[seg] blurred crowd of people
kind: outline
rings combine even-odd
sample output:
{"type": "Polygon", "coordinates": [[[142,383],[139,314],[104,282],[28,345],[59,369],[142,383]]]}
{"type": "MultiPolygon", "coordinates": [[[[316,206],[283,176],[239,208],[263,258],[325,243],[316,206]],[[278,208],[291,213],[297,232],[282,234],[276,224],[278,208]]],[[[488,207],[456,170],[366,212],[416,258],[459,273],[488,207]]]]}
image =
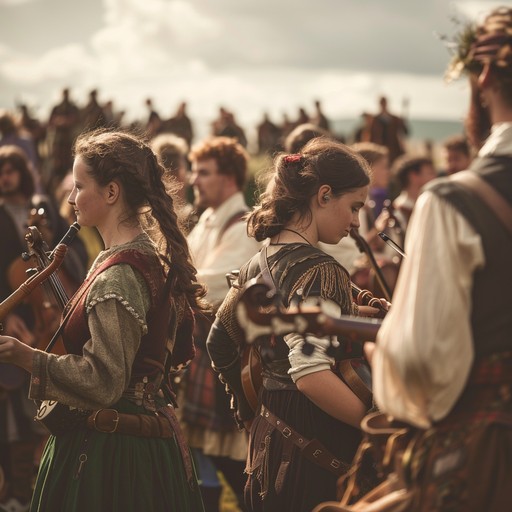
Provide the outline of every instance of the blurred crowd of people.
{"type": "MultiPolygon", "coordinates": [[[[72,187],[73,145],[79,134],[98,128],[136,131],[147,139],[162,163],[175,177],[177,213],[182,220],[199,278],[208,285],[208,299],[217,309],[228,291],[225,281],[226,273],[241,266],[259,247],[255,240],[241,244],[245,231],[243,216],[257,199],[242,195],[249,180],[258,182],[258,191],[263,191],[267,184],[248,172],[250,161],[255,155],[271,157],[280,152],[297,155],[310,140],[319,137],[347,143],[367,162],[372,171],[368,200],[361,211],[359,233],[372,249],[376,264],[355,238],[344,238],[338,245],[317,244],[346,268],[356,284],[390,300],[402,258],[401,254],[378,235],[385,232],[399,247],[403,247],[410,215],[423,186],[438,175],[449,175],[467,168],[473,157],[463,134],[455,135],[444,143],[445,158],[442,167],[436,164],[427,150],[422,154],[411,154],[406,147],[410,129],[406,120],[389,112],[386,97],[379,98],[380,109],[375,115],[363,113],[364,124],[351,135],[335,133],[320,101],[314,101],[314,111],[310,116],[303,107],[294,121],[285,116],[282,123],[274,123],[266,113],[257,128],[257,149],[249,153],[247,136],[233,112],[221,107],[217,118],[211,122],[210,137],[204,140],[196,140],[193,122],[187,114],[187,103],[181,102],[172,118],[164,118],[156,110],[150,98],[146,99],[147,119],[134,123],[124,123],[124,113],[114,111],[112,101],[100,103],[97,89],[90,92],[87,103],[81,107],[75,102],[69,89],[63,89],[61,101],[52,108],[48,119],[36,119],[25,104],[17,111],[3,111],[0,115],[0,214],[4,246],[9,248],[0,258],[0,300],[4,299],[17,287],[11,277],[24,249],[27,226],[35,224],[44,233],[46,245],[52,249],[74,220],[74,209],[66,202],[72,187]]],[[[188,433],[199,473],[203,499],[207,511],[218,510],[222,485],[216,475],[221,470],[233,490],[243,510],[243,471],[248,443],[230,417],[228,399],[210,366],[205,343],[212,319],[208,319],[202,333],[197,331],[198,356],[188,373],[182,378],[180,397],[185,402],[181,419],[188,433]]],[[[12,505],[12,510],[24,510],[30,499],[34,462],[36,466],[45,435],[30,421],[35,411],[27,398],[27,380],[14,378],[0,384],[0,467],[4,470],[8,484],[0,495],[0,503],[12,505]]],[[[83,228],[70,249],[67,265],[75,289],[102,248],[102,241],[93,228],[83,228]]],[[[10,334],[32,340],[37,319],[24,305],[10,316],[4,327],[10,334]]],[[[35,345],[42,347],[47,339],[39,339],[35,345]]]]}

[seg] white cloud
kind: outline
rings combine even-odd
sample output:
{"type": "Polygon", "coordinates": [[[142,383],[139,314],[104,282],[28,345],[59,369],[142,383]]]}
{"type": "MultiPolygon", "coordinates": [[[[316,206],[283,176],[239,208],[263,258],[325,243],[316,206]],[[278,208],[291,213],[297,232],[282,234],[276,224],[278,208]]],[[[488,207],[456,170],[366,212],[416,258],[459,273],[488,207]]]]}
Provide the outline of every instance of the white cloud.
{"type": "Polygon", "coordinates": [[[477,1],[470,0],[472,1],[455,1],[454,4],[456,8],[468,18],[472,20],[479,21],[489,12],[493,9],[502,6],[512,6],[512,2],[504,0],[500,1],[487,1],[483,0],[477,1]]]}
{"type": "Polygon", "coordinates": [[[15,6],[24,4],[40,2],[42,0],[0,0],[0,6],[15,6]]]}
{"type": "Polygon", "coordinates": [[[3,62],[0,67],[3,76],[8,79],[23,86],[36,84],[47,81],[67,81],[72,75],[76,79],[87,75],[89,71],[93,69],[93,64],[89,56],[81,45],[67,45],[50,51],[41,57],[37,58],[24,55],[19,55],[9,52],[3,56],[3,62]]]}
{"type": "MultiPolygon", "coordinates": [[[[291,11],[288,4],[274,0],[247,2],[233,0],[103,0],[102,12],[89,14],[102,22],[101,27],[85,41],[77,40],[39,55],[14,51],[5,40],[0,47],[0,81],[11,96],[39,97],[38,104],[48,109],[55,99],[49,91],[59,92],[62,86],[71,86],[74,100],[82,105],[90,88],[98,88],[100,101],[113,100],[116,107],[127,111],[127,119],[143,118],[146,114],[144,99],[151,96],[164,117],[170,116],[180,101],[188,101],[190,116],[206,128],[220,105],[233,109],[239,121],[247,127],[259,121],[264,110],[279,122],[284,112],[294,119],[300,106],[311,112],[314,99],[320,99],[327,114],[332,118],[357,117],[363,110],[376,111],[377,96],[387,94],[392,109],[401,114],[403,98],[408,98],[410,116],[460,119],[465,113],[467,92],[461,84],[444,85],[442,75],[449,56],[442,44],[432,36],[433,30],[449,26],[449,9],[455,5],[444,2],[421,2],[421,14],[417,3],[400,0],[387,0],[386,5],[367,0],[344,2],[337,0],[315,0],[315,8],[301,9],[309,0],[296,0],[298,8],[291,11]]],[[[455,2],[457,8],[475,9],[474,4],[489,6],[489,2],[460,2],[455,2]]],[[[37,29],[26,29],[37,43],[37,31],[46,24],[41,19],[37,29]]],[[[4,93],[1,102],[7,103],[11,98],[4,93]]]]}

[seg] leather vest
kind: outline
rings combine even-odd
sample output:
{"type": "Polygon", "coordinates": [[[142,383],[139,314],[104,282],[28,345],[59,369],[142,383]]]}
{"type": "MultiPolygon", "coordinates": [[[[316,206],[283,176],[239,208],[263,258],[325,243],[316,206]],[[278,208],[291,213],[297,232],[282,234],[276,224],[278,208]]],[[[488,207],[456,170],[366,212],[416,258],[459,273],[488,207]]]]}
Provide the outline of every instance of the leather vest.
{"type": "MultiPolygon", "coordinates": [[[[473,194],[448,180],[442,180],[428,188],[453,205],[461,215],[465,217],[481,237],[485,256],[485,266],[475,272],[473,281],[471,321],[476,360],[490,354],[512,350],[512,317],[510,313],[509,292],[508,286],[512,285],[512,237],[488,206],[473,194]]],[[[512,157],[487,157],[475,161],[470,168],[503,195],[508,202],[512,205],[512,157]]]]}
{"type": "MultiPolygon", "coordinates": [[[[294,286],[305,272],[312,267],[323,263],[332,262],[346,273],[347,271],[342,267],[330,256],[313,246],[302,244],[289,244],[284,246],[276,253],[268,256],[268,263],[275,285],[279,291],[284,308],[290,306],[288,299],[294,286]]],[[[266,337],[256,342],[262,363],[262,375],[266,389],[297,389],[288,373],[290,366],[288,355],[289,350],[282,336],[273,336],[272,338],[266,337]]],[[[261,271],[259,264],[259,255],[256,255],[245,265],[240,270],[239,282],[242,284],[259,275],[261,271]]],[[[305,297],[321,297],[319,283],[315,282],[313,286],[307,290],[298,289],[293,298],[299,302],[305,297]]],[[[343,358],[342,352],[347,345],[343,344],[337,349],[340,353],[339,359],[343,358]]],[[[347,314],[348,310],[342,312],[347,314]]]]}
{"type": "Polygon", "coordinates": [[[85,344],[91,336],[88,326],[85,305],[88,292],[84,293],[84,287],[88,289],[97,276],[111,266],[122,263],[130,265],[142,274],[149,288],[151,299],[151,305],[146,317],[148,332],[143,336],[132,367],[131,378],[131,383],[140,382],[144,376],[151,381],[162,373],[166,355],[166,346],[168,335],[168,325],[172,306],[162,299],[162,295],[165,281],[162,267],[156,255],[150,255],[131,249],[117,253],[100,264],[87,278],[69,302],[68,307],[74,307],[62,334],[64,345],[69,354],[81,355],[85,344]]]}

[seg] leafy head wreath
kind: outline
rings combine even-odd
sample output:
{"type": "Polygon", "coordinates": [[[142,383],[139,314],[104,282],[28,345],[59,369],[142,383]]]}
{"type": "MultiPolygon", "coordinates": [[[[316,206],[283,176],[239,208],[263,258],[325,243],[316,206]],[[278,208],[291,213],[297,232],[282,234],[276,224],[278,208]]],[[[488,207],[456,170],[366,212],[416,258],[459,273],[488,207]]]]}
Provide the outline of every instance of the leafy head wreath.
{"type": "Polygon", "coordinates": [[[512,9],[507,7],[500,7],[491,12],[481,24],[473,23],[466,23],[452,41],[445,36],[441,36],[449,50],[454,54],[445,74],[445,79],[449,82],[460,77],[462,73],[467,72],[478,71],[483,65],[491,64],[499,68],[512,68],[512,9]]]}

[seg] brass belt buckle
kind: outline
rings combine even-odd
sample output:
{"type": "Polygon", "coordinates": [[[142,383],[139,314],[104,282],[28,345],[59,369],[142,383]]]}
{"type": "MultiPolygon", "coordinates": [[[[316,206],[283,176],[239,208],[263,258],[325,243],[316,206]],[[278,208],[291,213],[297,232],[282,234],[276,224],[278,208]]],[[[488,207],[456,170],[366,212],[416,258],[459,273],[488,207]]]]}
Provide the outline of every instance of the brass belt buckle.
{"type": "Polygon", "coordinates": [[[115,433],[117,429],[119,421],[119,413],[117,410],[113,409],[99,409],[94,413],[93,420],[93,425],[96,430],[105,433],[115,433]],[[113,420],[114,424],[114,428],[111,430],[105,430],[99,427],[96,422],[97,418],[97,415],[102,411],[114,411],[117,417],[113,420]]]}
{"type": "Polygon", "coordinates": [[[292,432],[290,428],[289,427],[285,427],[282,431],[282,435],[286,438],[289,438],[291,436],[292,432]]]}

